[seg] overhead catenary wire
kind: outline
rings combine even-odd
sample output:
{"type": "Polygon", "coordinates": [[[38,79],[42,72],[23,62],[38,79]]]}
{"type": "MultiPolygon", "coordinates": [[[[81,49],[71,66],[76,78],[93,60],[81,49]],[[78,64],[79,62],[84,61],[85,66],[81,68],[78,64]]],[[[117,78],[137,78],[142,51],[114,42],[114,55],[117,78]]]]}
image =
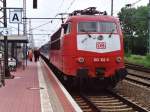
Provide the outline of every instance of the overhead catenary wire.
{"type": "Polygon", "coordinates": [[[72,7],[76,0],[72,0],[72,1],[69,6],[66,10],[65,13],[67,13],[71,7],[72,7]]]}
{"type": "MultiPolygon", "coordinates": [[[[69,7],[68,7],[64,13],[67,14],[70,8],[72,7],[76,0],[72,0],[70,3],[69,7]]],[[[58,24],[56,24],[55,27],[55,29],[60,25],[58,24]]],[[[56,16],[60,15],[58,14],[58,12],[56,16]]],[[[58,22],[57,21],[57,23],[58,23],[58,22]]]]}
{"type": "MultiPolygon", "coordinates": [[[[63,5],[64,1],[65,0],[62,0],[62,1],[59,7],[56,12],[57,12],[55,16],[53,17],[57,17],[59,12],[59,11],[63,5]]],[[[52,19],[52,21],[53,21],[53,20],[52,19]]]]}
{"type": "MultiPolygon", "coordinates": [[[[39,30],[37,29],[39,28],[50,23],[50,21],[46,23],[45,23],[33,28],[30,30],[27,31],[39,30]]],[[[10,25],[8,25],[9,27],[15,29],[17,31],[18,31],[18,28],[14,27],[10,25]]],[[[19,30],[20,31],[23,33],[23,30],[19,30]]],[[[46,30],[45,29],[45,31],[46,31],[46,30]]],[[[28,34],[28,33],[27,32],[27,34],[28,34]]]]}
{"type": "MultiPolygon", "coordinates": [[[[51,21],[49,21],[45,23],[35,27],[30,29],[29,31],[32,31],[37,29],[43,26],[47,25],[51,23],[51,21]]],[[[56,17],[52,18],[48,18],[51,19],[56,19],[54,18],[56,17]]],[[[60,18],[56,18],[57,19],[62,19],[60,18]]]]}
{"type": "MultiPolygon", "coordinates": [[[[132,3],[125,4],[125,5],[134,6],[143,0],[138,0],[132,3]]],[[[114,14],[115,14],[119,12],[118,10],[113,13],[114,14]]]]}
{"type": "Polygon", "coordinates": [[[141,1],[143,0],[137,0],[137,1],[131,4],[131,6],[133,6],[140,2],[141,1]]]}
{"type": "MultiPolygon", "coordinates": [[[[62,0],[62,1],[60,5],[57,10],[56,15],[53,17],[57,17],[59,12],[60,12],[60,9],[62,8],[64,1],[64,0],[62,0]]],[[[51,23],[53,23],[53,20],[51,20],[51,23]]],[[[56,29],[56,26],[55,27],[56,29]]]]}
{"type": "Polygon", "coordinates": [[[28,31],[32,31],[36,29],[49,24],[50,23],[52,22],[50,21],[49,21],[45,23],[40,25],[33,28],[30,28],[32,29],[28,31]]]}
{"type": "MultiPolygon", "coordinates": [[[[50,23],[50,21],[45,23],[35,27],[28,31],[36,30],[37,29],[50,23]]],[[[13,29],[17,30],[19,29],[10,25],[7,25],[11,28],[15,28],[13,29]]],[[[23,30],[21,30],[19,31],[23,32],[23,30]]]]}
{"type": "Polygon", "coordinates": [[[28,35],[48,35],[48,36],[52,34],[34,34],[28,33],[28,35]]]}

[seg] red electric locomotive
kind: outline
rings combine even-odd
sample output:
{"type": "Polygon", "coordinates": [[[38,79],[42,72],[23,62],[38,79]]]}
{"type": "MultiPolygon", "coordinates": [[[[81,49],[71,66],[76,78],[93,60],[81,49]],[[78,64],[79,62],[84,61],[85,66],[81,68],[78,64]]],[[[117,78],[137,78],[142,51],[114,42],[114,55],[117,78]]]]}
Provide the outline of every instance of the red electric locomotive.
{"type": "MultiPolygon", "coordinates": [[[[80,81],[81,82],[86,80],[84,79],[88,79],[88,83],[92,82],[106,82],[108,83],[104,85],[113,86],[118,82],[118,81],[122,79],[126,76],[127,72],[124,65],[124,56],[123,39],[123,35],[120,27],[119,20],[114,17],[110,16],[107,15],[106,12],[100,12],[95,9],[95,7],[91,7],[84,10],[82,10],[74,11],[69,17],[65,23],[59,28],[57,32],[56,32],[51,36],[50,47],[50,55],[49,53],[50,62],[63,73],[64,80],[71,80],[69,84],[72,83],[80,81]]],[[[100,86],[105,86],[101,84],[100,86]]]]}

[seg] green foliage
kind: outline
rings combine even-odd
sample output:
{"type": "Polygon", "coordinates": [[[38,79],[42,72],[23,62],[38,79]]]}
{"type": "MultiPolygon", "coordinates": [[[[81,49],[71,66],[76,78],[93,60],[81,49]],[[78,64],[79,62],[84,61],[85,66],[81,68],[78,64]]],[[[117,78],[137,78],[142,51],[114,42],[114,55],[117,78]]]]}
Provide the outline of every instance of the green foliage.
{"type": "Polygon", "coordinates": [[[142,55],[146,54],[147,49],[147,45],[148,41],[147,43],[148,33],[148,10],[149,10],[148,6],[140,6],[142,7],[134,8],[129,8],[125,7],[121,9],[121,10],[118,14],[118,15],[120,19],[121,24],[125,39],[125,45],[124,43],[125,47],[125,52],[131,52],[133,54],[142,54],[142,55]]]}
{"type": "Polygon", "coordinates": [[[128,62],[132,63],[139,64],[143,65],[147,67],[150,67],[150,55],[143,56],[139,55],[130,55],[130,57],[125,57],[125,60],[128,62]]]}
{"type": "Polygon", "coordinates": [[[150,54],[147,54],[146,57],[147,61],[148,59],[150,63],[150,54]]]}
{"type": "Polygon", "coordinates": [[[127,53],[125,53],[125,57],[130,57],[131,55],[131,53],[129,52],[127,53]]]}

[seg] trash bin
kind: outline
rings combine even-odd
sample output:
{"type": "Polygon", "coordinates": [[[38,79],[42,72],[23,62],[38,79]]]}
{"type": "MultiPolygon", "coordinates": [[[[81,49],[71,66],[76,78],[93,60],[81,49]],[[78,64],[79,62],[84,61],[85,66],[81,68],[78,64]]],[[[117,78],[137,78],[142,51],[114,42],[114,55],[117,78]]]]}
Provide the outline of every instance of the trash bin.
{"type": "Polygon", "coordinates": [[[10,71],[16,71],[16,59],[11,57],[12,58],[8,58],[8,66],[10,71]]]}

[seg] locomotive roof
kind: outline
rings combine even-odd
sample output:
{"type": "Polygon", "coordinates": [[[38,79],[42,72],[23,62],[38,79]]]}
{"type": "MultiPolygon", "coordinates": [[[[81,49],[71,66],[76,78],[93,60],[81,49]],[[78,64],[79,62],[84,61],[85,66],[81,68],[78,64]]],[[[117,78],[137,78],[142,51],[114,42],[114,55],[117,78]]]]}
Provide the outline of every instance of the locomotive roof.
{"type": "Polygon", "coordinates": [[[117,18],[112,16],[100,15],[91,15],[93,16],[89,15],[80,15],[78,16],[70,16],[67,21],[81,21],[92,20],[90,21],[94,20],[92,21],[97,20],[108,21],[112,21],[112,22],[120,20],[117,18]]]}
{"type": "MultiPolygon", "coordinates": [[[[70,21],[76,22],[81,21],[101,21],[99,20],[104,21],[117,22],[119,21],[119,19],[115,17],[106,15],[80,15],[76,16],[71,16],[67,19],[65,23],[69,22],[70,21]]],[[[61,29],[59,28],[53,35],[59,31],[61,29]]]]}

